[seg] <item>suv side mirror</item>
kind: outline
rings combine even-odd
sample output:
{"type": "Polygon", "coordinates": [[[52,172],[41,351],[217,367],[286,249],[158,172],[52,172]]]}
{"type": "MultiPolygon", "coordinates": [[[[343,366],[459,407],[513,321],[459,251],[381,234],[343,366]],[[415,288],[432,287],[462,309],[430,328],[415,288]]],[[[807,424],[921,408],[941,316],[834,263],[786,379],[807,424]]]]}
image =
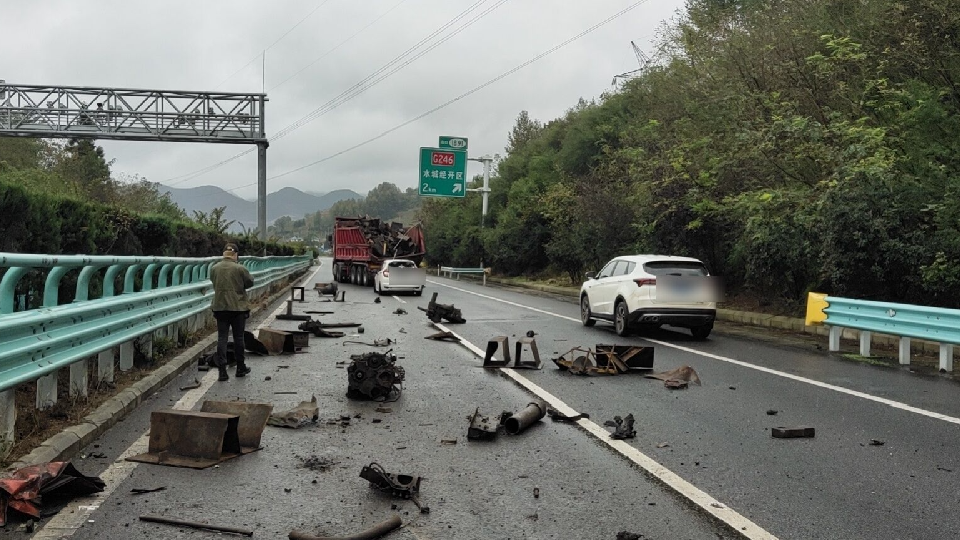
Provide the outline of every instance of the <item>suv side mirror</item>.
{"type": "Polygon", "coordinates": [[[591,280],[595,279],[596,277],[596,272],[592,271],[591,272],[587,272],[585,275],[586,279],[591,280]]]}

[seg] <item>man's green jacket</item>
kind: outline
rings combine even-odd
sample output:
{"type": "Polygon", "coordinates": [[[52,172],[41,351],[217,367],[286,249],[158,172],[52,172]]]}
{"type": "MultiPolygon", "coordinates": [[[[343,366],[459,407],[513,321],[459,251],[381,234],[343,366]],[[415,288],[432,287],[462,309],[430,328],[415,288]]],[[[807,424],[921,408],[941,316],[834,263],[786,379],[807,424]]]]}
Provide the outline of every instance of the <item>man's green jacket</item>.
{"type": "Polygon", "coordinates": [[[255,285],[252,276],[246,268],[233,260],[225,257],[222,261],[215,264],[211,270],[211,280],[213,284],[215,293],[211,308],[213,312],[222,311],[228,311],[239,312],[250,311],[250,306],[246,290],[255,285]]]}

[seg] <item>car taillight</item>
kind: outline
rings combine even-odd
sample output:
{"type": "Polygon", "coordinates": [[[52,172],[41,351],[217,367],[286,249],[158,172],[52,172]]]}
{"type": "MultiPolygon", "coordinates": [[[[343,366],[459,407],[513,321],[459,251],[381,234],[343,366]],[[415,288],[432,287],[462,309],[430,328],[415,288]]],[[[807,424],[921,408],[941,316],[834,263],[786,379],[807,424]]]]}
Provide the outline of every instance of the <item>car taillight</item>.
{"type": "Polygon", "coordinates": [[[634,282],[640,287],[644,286],[645,285],[656,285],[656,279],[654,278],[642,278],[640,279],[635,279],[634,282]]]}
{"type": "Polygon", "coordinates": [[[389,270],[384,270],[383,272],[383,276],[385,277],[389,277],[389,270]]]}

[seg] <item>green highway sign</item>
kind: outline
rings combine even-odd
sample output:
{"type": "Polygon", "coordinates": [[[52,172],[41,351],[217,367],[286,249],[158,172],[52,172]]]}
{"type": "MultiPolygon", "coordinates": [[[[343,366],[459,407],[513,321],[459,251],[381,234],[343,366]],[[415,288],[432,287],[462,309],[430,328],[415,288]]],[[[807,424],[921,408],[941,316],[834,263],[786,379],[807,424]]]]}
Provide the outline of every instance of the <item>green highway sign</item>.
{"type": "Polygon", "coordinates": [[[468,150],[468,139],[464,137],[439,136],[439,143],[438,147],[443,149],[468,150]]]}
{"type": "Polygon", "coordinates": [[[423,196],[444,197],[464,197],[466,193],[467,175],[466,176],[467,154],[466,150],[456,150],[448,148],[433,148],[421,147],[420,152],[420,168],[419,195],[423,196]]]}

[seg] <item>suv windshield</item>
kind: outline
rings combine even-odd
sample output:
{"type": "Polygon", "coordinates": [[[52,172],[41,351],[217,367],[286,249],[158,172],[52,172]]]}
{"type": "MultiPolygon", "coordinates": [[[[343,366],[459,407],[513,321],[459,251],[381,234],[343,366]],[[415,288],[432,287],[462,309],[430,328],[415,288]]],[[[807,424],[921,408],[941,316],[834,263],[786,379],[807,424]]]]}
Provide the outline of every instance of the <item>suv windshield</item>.
{"type": "Polygon", "coordinates": [[[644,271],[655,276],[666,276],[670,275],[679,276],[708,276],[707,268],[701,263],[697,262],[673,261],[654,261],[643,264],[644,271]]]}

